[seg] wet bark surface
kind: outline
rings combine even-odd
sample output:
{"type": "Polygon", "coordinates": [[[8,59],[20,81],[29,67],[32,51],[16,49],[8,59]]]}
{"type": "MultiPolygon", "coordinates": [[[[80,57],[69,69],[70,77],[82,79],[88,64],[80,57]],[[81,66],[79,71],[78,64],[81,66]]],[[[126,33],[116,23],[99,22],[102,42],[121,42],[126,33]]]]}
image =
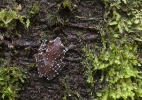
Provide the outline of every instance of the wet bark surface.
{"type": "MultiPolygon", "coordinates": [[[[68,100],[92,100],[92,97],[88,94],[89,87],[86,81],[86,77],[84,75],[84,69],[81,63],[83,58],[83,53],[82,48],[87,44],[95,42],[100,42],[100,35],[95,27],[100,23],[103,17],[103,6],[100,1],[96,0],[72,0],[72,9],[71,11],[67,9],[62,8],[62,6],[59,10],[57,5],[62,3],[62,0],[7,0],[0,1],[0,8],[4,8],[8,6],[12,7],[13,4],[21,4],[22,8],[20,13],[26,15],[29,7],[36,3],[39,5],[39,12],[34,17],[30,18],[31,24],[29,29],[25,29],[19,22],[17,25],[15,31],[9,33],[4,29],[0,29],[0,35],[3,39],[0,42],[1,49],[0,50],[0,56],[10,60],[13,65],[21,67],[26,70],[27,78],[25,83],[21,84],[22,90],[19,94],[20,98],[17,100],[62,100],[66,96],[68,100]],[[49,41],[55,39],[56,37],[60,37],[62,42],[65,47],[74,46],[73,48],[67,51],[63,60],[65,64],[65,66],[61,72],[58,76],[51,80],[47,80],[46,78],[40,78],[38,75],[37,69],[35,61],[34,56],[38,51],[38,49],[43,40],[49,41]],[[56,23],[60,20],[62,20],[62,23],[56,23]]],[[[100,85],[96,83],[96,91],[99,89],[100,85]]]]}

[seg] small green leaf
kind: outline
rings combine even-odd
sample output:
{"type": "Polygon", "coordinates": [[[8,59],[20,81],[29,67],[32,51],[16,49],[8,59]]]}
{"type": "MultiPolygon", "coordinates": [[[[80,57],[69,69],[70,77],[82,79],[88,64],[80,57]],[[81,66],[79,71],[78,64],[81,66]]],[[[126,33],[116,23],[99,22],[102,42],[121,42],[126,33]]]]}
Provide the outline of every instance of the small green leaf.
{"type": "Polygon", "coordinates": [[[97,96],[101,97],[102,95],[102,93],[97,93],[97,96]]]}
{"type": "Polygon", "coordinates": [[[30,24],[30,20],[28,18],[26,21],[26,28],[29,28],[30,24]]]}
{"type": "Polygon", "coordinates": [[[126,5],[127,1],[125,0],[122,0],[126,5]]]}
{"type": "Polygon", "coordinates": [[[5,97],[5,94],[2,94],[2,99],[6,98],[5,97]]]}
{"type": "Polygon", "coordinates": [[[135,38],[136,41],[142,42],[142,39],[140,38],[135,38]]]}
{"type": "Polygon", "coordinates": [[[88,83],[93,83],[93,79],[92,75],[90,75],[87,80],[88,83]]]}
{"type": "Polygon", "coordinates": [[[140,23],[140,20],[138,19],[137,18],[134,22],[134,24],[136,24],[140,23]]]}
{"type": "Polygon", "coordinates": [[[109,25],[117,25],[119,23],[116,21],[113,21],[109,22],[109,25]]]}
{"type": "Polygon", "coordinates": [[[142,31],[142,26],[139,26],[135,28],[138,29],[136,30],[142,31]]]}
{"type": "Polygon", "coordinates": [[[119,34],[114,34],[113,37],[115,38],[119,38],[119,34]]]}

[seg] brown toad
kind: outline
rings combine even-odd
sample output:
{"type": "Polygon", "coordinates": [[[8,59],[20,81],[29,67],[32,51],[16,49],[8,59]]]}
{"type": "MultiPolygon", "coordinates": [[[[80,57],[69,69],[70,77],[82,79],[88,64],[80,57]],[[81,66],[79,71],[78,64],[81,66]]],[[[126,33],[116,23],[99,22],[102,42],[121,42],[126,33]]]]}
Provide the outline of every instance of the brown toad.
{"type": "Polygon", "coordinates": [[[47,45],[44,43],[42,43],[37,54],[35,54],[35,57],[38,70],[39,77],[47,77],[47,80],[51,80],[52,79],[57,75],[58,75],[63,68],[64,66],[63,60],[65,52],[65,48],[61,41],[60,37],[58,37],[54,40],[49,41],[48,45],[47,45]]]}

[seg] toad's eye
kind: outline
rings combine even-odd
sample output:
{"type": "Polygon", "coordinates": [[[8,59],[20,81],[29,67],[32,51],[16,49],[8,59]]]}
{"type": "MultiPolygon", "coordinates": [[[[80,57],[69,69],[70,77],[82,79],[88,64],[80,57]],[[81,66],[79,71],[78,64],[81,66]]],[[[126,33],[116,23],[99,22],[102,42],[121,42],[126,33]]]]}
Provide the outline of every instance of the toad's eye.
{"type": "Polygon", "coordinates": [[[54,42],[55,41],[49,41],[48,45],[52,45],[54,42]]]}

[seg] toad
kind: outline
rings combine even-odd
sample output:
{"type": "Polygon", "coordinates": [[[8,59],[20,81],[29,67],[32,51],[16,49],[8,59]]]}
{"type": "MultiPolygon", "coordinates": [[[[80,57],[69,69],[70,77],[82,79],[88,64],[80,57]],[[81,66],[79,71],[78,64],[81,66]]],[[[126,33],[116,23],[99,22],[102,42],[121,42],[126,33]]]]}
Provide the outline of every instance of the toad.
{"type": "Polygon", "coordinates": [[[47,46],[45,42],[43,42],[40,46],[37,54],[35,54],[36,63],[38,70],[39,77],[46,77],[48,81],[49,80],[51,80],[52,79],[60,73],[64,66],[65,65],[63,61],[64,56],[66,51],[67,51],[61,41],[60,37],[58,37],[54,40],[49,41],[48,45],[47,46]]]}

